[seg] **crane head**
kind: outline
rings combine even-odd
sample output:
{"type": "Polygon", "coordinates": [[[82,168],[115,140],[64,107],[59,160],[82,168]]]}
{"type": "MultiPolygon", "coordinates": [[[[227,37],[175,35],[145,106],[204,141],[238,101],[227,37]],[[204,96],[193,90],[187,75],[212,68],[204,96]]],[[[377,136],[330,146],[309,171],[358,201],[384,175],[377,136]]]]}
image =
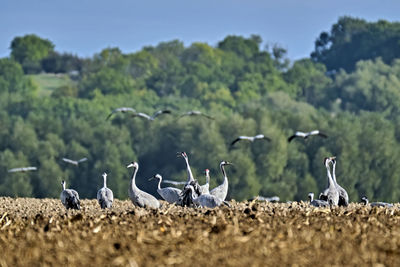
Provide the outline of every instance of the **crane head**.
{"type": "Polygon", "coordinates": [[[226,161],[221,161],[220,166],[225,165],[234,165],[230,162],[226,161]]]}
{"type": "Polygon", "coordinates": [[[329,157],[325,157],[324,160],[324,165],[327,166],[328,166],[328,165],[331,161],[331,159],[329,157]]]}
{"type": "Polygon", "coordinates": [[[187,156],[186,152],[178,152],[176,153],[178,158],[179,157],[187,158],[187,156]]]}
{"type": "Polygon", "coordinates": [[[308,195],[308,197],[310,200],[311,201],[312,201],[314,197],[314,193],[310,192],[308,195]]]}
{"type": "Polygon", "coordinates": [[[107,177],[107,173],[104,172],[102,175],[104,177],[102,178],[107,177]]]}
{"type": "Polygon", "coordinates": [[[368,196],[363,196],[361,199],[361,200],[365,205],[369,203],[369,201],[367,197],[368,196]]]}
{"type": "Polygon", "coordinates": [[[138,167],[139,167],[137,162],[134,162],[130,163],[128,166],[127,164],[127,168],[131,168],[134,167],[132,168],[138,169],[138,167]]]}
{"type": "Polygon", "coordinates": [[[162,180],[162,176],[159,174],[155,174],[154,176],[147,180],[150,180],[148,181],[155,179],[157,179],[162,180]]]}
{"type": "Polygon", "coordinates": [[[208,175],[210,171],[209,169],[205,169],[205,174],[208,175]]]}

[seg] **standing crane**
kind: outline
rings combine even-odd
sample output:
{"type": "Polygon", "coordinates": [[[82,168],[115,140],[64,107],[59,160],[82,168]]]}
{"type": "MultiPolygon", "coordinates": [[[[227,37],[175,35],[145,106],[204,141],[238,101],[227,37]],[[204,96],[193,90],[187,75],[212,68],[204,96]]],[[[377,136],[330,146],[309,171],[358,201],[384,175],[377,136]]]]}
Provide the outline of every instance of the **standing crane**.
{"type": "Polygon", "coordinates": [[[210,194],[215,196],[219,198],[224,201],[227,195],[228,191],[228,179],[225,171],[224,166],[228,165],[232,165],[232,163],[225,161],[221,161],[220,166],[220,167],[224,180],[222,184],[216,187],[210,191],[210,194]]]}
{"type": "Polygon", "coordinates": [[[330,158],[325,158],[324,161],[327,171],[328,184],[329,184],[328,188],[324,190],[324,193],[320,194],[320,199],[323,200],[327,201],[330,205],[338,205],[339,199],[339,193],[336,187],[336,183],[334,182],[330,172],[330,167],[329,162],[330,164],[331,160],[330,158]],[[325,193],[326,191],[326,195],[325,193]]]}
{"type": "Polygon", "coordinates": [[[65,207],[67,209],[75,209],[80,210],[80,202],[79,195],[77,191],[73,189],[66,189],[66,184],[64,180],[61,182],[62,186],[62,191],[60,195],[60,198],[62,203],[65,207]]]}
{"type": "Polygon", "coordinates": [[[134,169],[129,188],[129,196],[133,204],[136,206],[144,208],[149,208],[156,209],[160,208],[160,204],[158,200],[153,196],[150,194],[139,189],[136,185],[136,180],[135,182],[137,171],[138,173],[139,166],[137,162],[132,162],[126,167],[128,168],[132,168],[134,169]]]}
{"type": "Polygon", "coordinates": [[[160,196],[169,203],[174,204],[172,203],[177,203],[179,200],[182,190],[178,189],[179,188],[169,187],[161,188],[162,176],[159,174],[157,174],[148,180],[157,179],[159,180],[158,185],[157,191],[160,196]]]}
{"type": "Polygon", "coordinates": [[[339,194],[339,200],[338,205],[341,206],[348,206],[349,202],[348,192],[337,183],[335,171],[336,170],[336,166],[337,160],[336,162],[336,157],[331,157],[330,159],[333,165],[332,173],[334,182],[335,182],[337,190],[338,190],[339,194]]]}
{"type": "Polygon", "coordinates": [[[97,199],[99,204],[102,209],[109,208],[111,208],[113,203],[113,193],[111,189],[107,188],[106,182],[107,178],[107,174],[105,173],[102,174],[103,178],[104,184],[102,188],[98,190],[97,195],[97,199]]]}

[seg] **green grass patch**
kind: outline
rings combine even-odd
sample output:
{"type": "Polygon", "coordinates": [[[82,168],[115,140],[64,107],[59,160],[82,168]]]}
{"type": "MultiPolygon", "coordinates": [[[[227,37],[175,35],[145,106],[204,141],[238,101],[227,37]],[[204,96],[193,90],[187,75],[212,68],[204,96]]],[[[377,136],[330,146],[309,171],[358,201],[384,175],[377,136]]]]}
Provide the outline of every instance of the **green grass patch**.
{"type": "Polygon", "coordinates": [[[39,93],[38,91],[39,96],[49,96],[55,89],[60,87],[63,86],[71,86],[75,85],[75,82],[71,80],[69,76],[66,74],[41,73],[43,74],[40,74],[28,75],[39,88],[39,93]]]}

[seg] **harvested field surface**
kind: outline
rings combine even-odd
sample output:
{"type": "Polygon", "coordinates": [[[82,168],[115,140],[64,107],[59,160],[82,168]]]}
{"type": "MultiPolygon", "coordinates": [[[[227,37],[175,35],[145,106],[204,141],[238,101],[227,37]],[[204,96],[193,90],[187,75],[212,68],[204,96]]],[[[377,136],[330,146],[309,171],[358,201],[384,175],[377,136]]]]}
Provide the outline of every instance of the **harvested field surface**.
{"type": "Polygon", "coordinates": [[[400,205],[396,204],[394,208],[376,208],[366,207],[360,204],[352,204],[346,208],[310,208],[307,203],[289,203],[231,202],[232,208],[224,207],[213,209],[197,209],[177,207],[164,202],[161,210],[147,210],[134,207],[130,201],[115,201],[112,210],[101,210],[96,200],[82,200],[80,211],[71,210],[67,212],[58,199],[0,198],[0,266],[45,266],[49,265],[88,266],[160,266],[169,265],[192,266],[261,266],[272,265],[276,266],[295,265],[351,265],[400,266],[400,205]]]}

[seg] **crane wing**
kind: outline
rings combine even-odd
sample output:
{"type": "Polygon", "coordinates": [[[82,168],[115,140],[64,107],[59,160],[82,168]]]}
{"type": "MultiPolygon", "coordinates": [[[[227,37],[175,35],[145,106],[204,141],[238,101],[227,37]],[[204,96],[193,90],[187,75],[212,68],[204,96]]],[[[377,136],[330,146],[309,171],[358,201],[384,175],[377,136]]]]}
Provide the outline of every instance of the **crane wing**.
{"type": "Polygon", "coordinates": [[[158,116],[162,114],[169,114],[172,112],[169,110],[159,110],[157,111],[152,115],[152,119],[154,119],[158,116]]]}

